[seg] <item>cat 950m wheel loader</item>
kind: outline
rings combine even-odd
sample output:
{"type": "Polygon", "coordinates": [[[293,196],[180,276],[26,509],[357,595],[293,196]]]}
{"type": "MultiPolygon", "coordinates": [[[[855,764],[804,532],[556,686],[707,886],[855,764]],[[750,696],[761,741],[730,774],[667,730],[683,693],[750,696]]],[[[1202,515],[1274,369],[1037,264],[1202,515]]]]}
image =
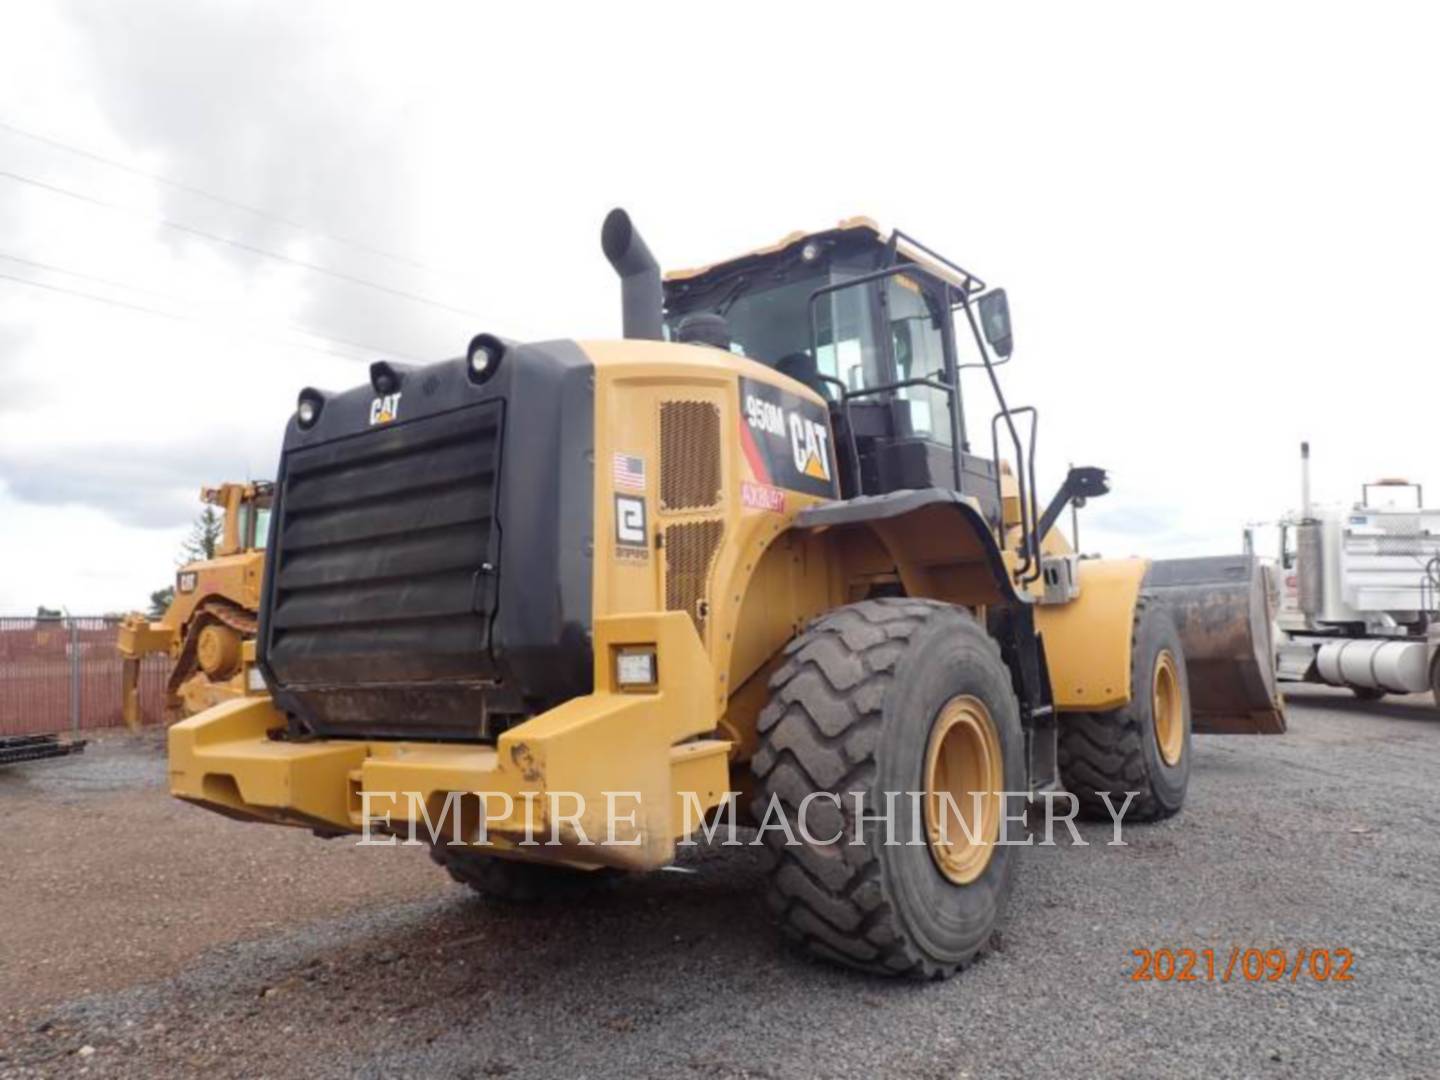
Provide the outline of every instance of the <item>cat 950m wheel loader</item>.
{"type": "Polygon", "coordinates": [[[607,876],[668,865],[681,841],[724,816],[755,827],[775,856],[770,893],[784,931],[816,955],[883,974],[949,975],[985,944],[1005,906],[1027,799],[1068,788],[1084,811],[1105,814],[1105,793],[1135,821],[1174,814],[1185,798],[1193,728],[1281,731],[1259,575],[1243,560],[1193,561],[1168,571],[1143,559],[1079,559],[1055,526],[1068,506],[1106,493],[1103,470],[1076,467],[1044,505],[1034,491],[1034,410],[1008,407],[994,366],[1012,351],[1006,294],[906,235],[858,218],[702,269],[662,275],[627,215],[608,216],[601,245],[622,279],[623,341],[517,343],[480,333],[459,358],[417,367],[377,361],[366,385],[337,394],[306,388],[286,432],[275,488],[256,656],[266,687],[172,727],[169,744],[172,793],[228,815],[344,835],[378,822],[395,834],[415,829],[453,876],[485,893],[525,902],[607,876]],[[973,380],[999,407],[984,433],[990,457],[972,451],[957,339],[978,349],[973,380]]]}

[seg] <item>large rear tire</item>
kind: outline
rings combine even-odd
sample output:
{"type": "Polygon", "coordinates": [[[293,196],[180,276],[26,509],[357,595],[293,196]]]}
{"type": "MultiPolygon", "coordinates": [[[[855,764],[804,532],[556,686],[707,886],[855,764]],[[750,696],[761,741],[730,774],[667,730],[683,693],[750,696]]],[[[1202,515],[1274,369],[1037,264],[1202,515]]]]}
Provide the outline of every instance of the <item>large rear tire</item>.
{"type": "Polygon", "coordinates": [[[462,846],[431,845],[431,859],[444,868],[453,880],[468,887],[486,899],[504,904],[529,904],[555,899],[565,899],[608,885],[616,876],[615,872],[603,870],[580,870],[570,867],[519,861],[471,851],[462,846]]]}
{"type": "Polygon", "coordinates": [[[1189,689],[1183,647],[1172,617],[1158,604],[1142,597],[1137,607],[1132,642],[1131,702],[1121,708],[1103,713],[1061,716],[1059,739],[1059,760],[1062,783],[1077,799],[1082,817],[1097,820],[1112,820],[1102,796],[1107,793],[1116,812],[1124,805],[1127,791],[1137,793],[1125,813],[1125,819],[1140,821],[1158,820],[1173,815],[1182,807],[1188,785],[1191,750],[1191,714],[1189,689]]]}
{"type": "Polygon", "coordinates": [[[950,976],[990,941],[1005,909],[1015,870],[1015,849],[997,841],[1021,836],[1020,807],[1006,807],[1003,792],[1024,792],[1023,741],[1011,679],[994,640],[961,608],[925,600],[883,597],[848,605],[824,615],[791,642],[771,684],[772,698],[759,717],[760,748],[752,761],[759,823],[782,812],[799,842],[792,845],[777,824],[763,833],[774,860],[767,896],[784,934],[813,955],[868,972],[924,978],[950,976]],[[886,814],[886,792],[897,792],[888,840],[885,823],[870,816],[886,814]],[[959,819],[939,799],[947,790],[956,801],[959,819]],[[857,797],[866,816],[856,815],[857,797]]]}

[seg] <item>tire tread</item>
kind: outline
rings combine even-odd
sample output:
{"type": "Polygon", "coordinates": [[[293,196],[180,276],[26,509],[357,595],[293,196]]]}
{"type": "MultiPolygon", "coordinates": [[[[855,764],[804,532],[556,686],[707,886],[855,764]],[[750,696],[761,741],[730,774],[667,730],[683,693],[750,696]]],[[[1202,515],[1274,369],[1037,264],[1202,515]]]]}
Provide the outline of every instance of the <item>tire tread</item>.
{"type": "MultiPolygon", "coordinates": [[[[890,596],[856,602],[821,616],[785,648],[786,659],[769,682],[772,696],[756,724],[763,744],[751,762],[756,781],[755,814],[761,820],[772,796],[779,799],[792,823],[799,818],[799,800],[811,792],[832,791],[845,800],[850,791],[867,791],[875,775],[874,754],[880,740],[884,704],[898,664],[917,632],[938,618],[959,616],[976,624],[965,609],[933,601],[890,596]]],[[[768,831],[764,836],[774,861],[766,896],[785,937],[813,955],[863,971],[926,978],[947,977],[960,966],[935,962],[912,945],[882,885],[879,861],[868,844],[851,845],[849,829],[834,848],[784,844],[784,838],[768,831]]],[[[1002,661],[995,641],[980,631],[998,663],[1002,661]]],[[[849,822],[848,802],[840,814],[849,822]]]]}
{"type": "MultiPolygon", "coordinates": [[[[1111,815],[1099,793],[1110,792],[1112,803],[1118,808],[1126,791],[1140,792],[1125,811],[1125,818],[1141,822],[1159,820],[1176,812],[1158,799],[1147,763],[1145,740],[1150,737],[1138,712],[1129,705],[1103,713],[1072,714],[1061,722],[1058,740],[1058,760],[1063,785],[1078,801],[1081,817],[1092,820],[1110,820],[1111,815]]],[[[1139,645],[1139,630],[1146,610],[1154,602],[1143,596],[1138,599],[1132,630],[1131,647],[1133,657],[1139,645]]]]}

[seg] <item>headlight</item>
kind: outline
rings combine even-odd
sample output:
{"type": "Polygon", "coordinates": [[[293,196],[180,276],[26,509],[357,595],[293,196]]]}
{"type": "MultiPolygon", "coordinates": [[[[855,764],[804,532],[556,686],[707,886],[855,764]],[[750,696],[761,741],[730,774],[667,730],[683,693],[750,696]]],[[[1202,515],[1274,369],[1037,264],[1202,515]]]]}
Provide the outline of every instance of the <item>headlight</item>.
{"type": "Polygon", "coordinates": [[[297,419],[301,428],[308,429],[314,425],[323,407],[324,402],[320,392],[311,388],[306,388],[300,393],[297,405],[297,419]]]}
{"type": "Polygon", "coordinates": [[[654,687],[657,683],[657,656],[653,646],[633,646],[623,648],[615,653],[615,681],[618,686],[632,689],[654,687]]]}
{"type": "Polygon", "coordinates": [[[370,380],[375,393],[380,396],[390,395],[399,389],[401,379],[400,374],[396,367],[387,361],[380,360],[370,364],[370,380]]]}
{"type": "Polygon", "coordinates": [[[467,349],[467,361],[468,375],[471,381],[478,384],[484,382],[494,375],[506,351],[505,343],[493,335],[487,334],[479,334],[472,339],[467,349]]]}

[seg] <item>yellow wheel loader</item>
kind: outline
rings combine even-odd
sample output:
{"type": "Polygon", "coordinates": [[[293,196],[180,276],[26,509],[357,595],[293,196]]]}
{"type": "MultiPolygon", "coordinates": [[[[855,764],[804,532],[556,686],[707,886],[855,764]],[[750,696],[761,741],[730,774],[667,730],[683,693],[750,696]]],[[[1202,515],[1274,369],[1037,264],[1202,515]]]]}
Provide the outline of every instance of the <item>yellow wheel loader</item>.
{"type": "Polygon", "coordinates": [[[493,897],[529,902],[621,872],[662,868],[700,831],[747,823],[775,855],[770,894],[784,932],[818,957],[887,975],[948,976],[983,948],[1004,911],[1027,807],[1066,787],[1087,813],[1126,803],[1130,820],[1166,817],[1183,805],[1194,726],[1263,732],[1284,728],[1269,669],[1268,616],[1256,621],[1253,566],[1228,560],[1177,567],[1078,557],[1056,527],[1067,508],[1107,492],[1103,470],[1076,467],[1046,503],[1035,492],[1034,409],[1008,405],[996,367],[1013,351],[1006,294],[910,237],[859,218],[698,270],[662,274],[628,217],[617,210],[605,220],[601,247],[621,278],[624,340],[519,343],[480,333],[457,358],[423,366],[373,363],[368,384],[341,393],[305,388],[283,438],[255,656],[267,689],[221,704],[170,729],[171,792],[222,814],[337,834],[419,838],[455,878],[493,897]],[[985,456],[972,448],[970,425],[984,393],[994,400],[985,456]],[[1190,679],[1204,665],[1237,678],[1216,693],[1190,679]]]}
{"type": "Polygon", "coordinates": [[[201,502],[222,509],[223,527],[214,558],[189,562],[177,570],[173,600],[159,621],[134,612],[121,622],[117,644],[122,657],[123,718],[132,731],[140,725],[138,685],[141,659],[150,653],[168,653],[175,661],[167,683],[166,708],[170,716],[191,716],[217,703],[243,695],[253,654],[272,494],[270,482],[228,483],[201,489],[201,502]]]}

